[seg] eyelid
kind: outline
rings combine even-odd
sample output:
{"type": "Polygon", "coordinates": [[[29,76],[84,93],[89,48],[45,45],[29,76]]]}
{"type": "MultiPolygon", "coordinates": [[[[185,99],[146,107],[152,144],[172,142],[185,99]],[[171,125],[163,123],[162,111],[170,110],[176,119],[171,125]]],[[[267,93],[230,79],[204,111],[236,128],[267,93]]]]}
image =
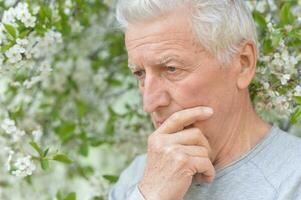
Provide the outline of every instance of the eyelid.
{"type": "Polygon", "coordinates": [[[167,70],[171,68],[178,69],[178,67],[172,65],[168,65],[165,67],[167,70]]]}
{"type": "Polygon", "coordinates": [[[135,69],[137,70],[134,70],[133,69],[132,74],[138,78],[142,78],[144,74],[140,76],[137,75],[138,72],[142,72],[146,70],[142,69],[135,69]]]}

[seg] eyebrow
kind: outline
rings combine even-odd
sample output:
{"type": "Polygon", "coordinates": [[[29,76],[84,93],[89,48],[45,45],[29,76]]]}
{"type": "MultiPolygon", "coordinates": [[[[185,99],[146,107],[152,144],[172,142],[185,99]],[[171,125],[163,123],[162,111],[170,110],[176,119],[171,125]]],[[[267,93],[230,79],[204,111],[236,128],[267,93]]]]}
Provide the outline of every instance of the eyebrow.
{"type": "Polygon", "coordinates": [[[128,67],[131,71],[135,71],[136,70],[141,68],[137,65],[133,64],[131,64],[129,62],[128,67]]]}
{"type": "Polygon", "coordinates": [[[173,55],[168,55],[161,57],[158,61],[157,63],[156,61],[156,65],[160,65],[165,64],[171,61],[171,60],[176,59],[183,63],[183,61],[179,59],[180,57],[180,56],[172,54],[173,55]]]}
{"type": "MultiPolygon", "coordinates": [[[[155,66],[157,66],[165,64],[169,62],[173,59],[176,59],[180,61],[179,62],[183,63],[183,59],[182,61],[181,59],[179,60],[180,57],[180,56],[172,54],[173,55],[170,55],[162,56],[159,60],[155,62],[155,66]]],[[[134,71],[141,68],[141,67],[135,64],[130,64],[129,62],[128,67],[129,69],[133,71],[134,71]]]]}

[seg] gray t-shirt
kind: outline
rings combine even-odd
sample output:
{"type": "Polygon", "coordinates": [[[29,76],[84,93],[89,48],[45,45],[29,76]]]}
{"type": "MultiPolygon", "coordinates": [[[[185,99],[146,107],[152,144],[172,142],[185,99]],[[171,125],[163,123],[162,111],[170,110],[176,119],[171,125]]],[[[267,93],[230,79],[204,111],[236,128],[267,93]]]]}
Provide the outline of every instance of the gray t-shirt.
{"type": "MultiPolygon", "coordinates": [[[[237,160],[224,167],[216,172],[216,177],[212,183],[197,183],[194,179],[183,200],[301,200],[301,138],[289,134],[281,130],[274,124],[265,137],[255,146],[249,151],[243,155],[237,160]]],[[[122,173],[117,183],[110,191],[109,200],[144,200],[144,199],[137,186],[138,183],[142,177],[146,160],[146,155],[144,154],[137,157],[122,173]]]]}

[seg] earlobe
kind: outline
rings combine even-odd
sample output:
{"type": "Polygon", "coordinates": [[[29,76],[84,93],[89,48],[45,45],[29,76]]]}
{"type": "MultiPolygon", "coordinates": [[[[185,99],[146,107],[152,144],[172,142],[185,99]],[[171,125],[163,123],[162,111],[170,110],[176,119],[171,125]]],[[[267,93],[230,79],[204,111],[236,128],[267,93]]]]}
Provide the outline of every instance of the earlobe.
{"type": "Polygon", "coordinates": [[[240,73],[237,80],[237,85],[239,89],[243,89],[247,88],[251,81],[253,77],[252,73],[251,68],[244,66],[242,66],[241,69],[240,73]]]}

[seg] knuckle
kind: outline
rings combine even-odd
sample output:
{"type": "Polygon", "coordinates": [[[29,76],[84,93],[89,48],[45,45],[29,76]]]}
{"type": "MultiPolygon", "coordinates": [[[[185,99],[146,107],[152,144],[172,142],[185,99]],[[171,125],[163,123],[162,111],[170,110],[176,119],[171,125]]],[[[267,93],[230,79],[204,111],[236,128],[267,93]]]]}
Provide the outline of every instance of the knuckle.
{"type": "Polygon", "coordinates": [[[178,154],[174,154],[173,158],[176,164],[182,166],[182,165],[186,165],[187,164],[189,159],[188,156],[185,155],[181,153],[176,153],[178,154]]]}
{"type": "Polygon", "coordinates": [[[210,160],[208,159],[202,159],[201,161],[203,166],[208,169],[211,169],[212,168],[212,164],[210,160]]]}
{"type": "Polygon", "coordinates": [[[185,168],[182,173],[183,176],[185,177],[189,177],[193,176],[196,172],[196,171],[192,169],[188,169],[187,167],[187,169],[185,168]]]}
{"type": "Polygon", "coordinates": [[[177,147],[173,145],[170,145],[163,148],[163,153],[167,155],[175,153],[177,151],[177,147]]]}
{"type": "Polygon", "coordinates": [[[203,147],[200,147],[200,151],[201,155],[205,157],[209,157],[209,153],[207,149],[208,148],[203,147]]]}

